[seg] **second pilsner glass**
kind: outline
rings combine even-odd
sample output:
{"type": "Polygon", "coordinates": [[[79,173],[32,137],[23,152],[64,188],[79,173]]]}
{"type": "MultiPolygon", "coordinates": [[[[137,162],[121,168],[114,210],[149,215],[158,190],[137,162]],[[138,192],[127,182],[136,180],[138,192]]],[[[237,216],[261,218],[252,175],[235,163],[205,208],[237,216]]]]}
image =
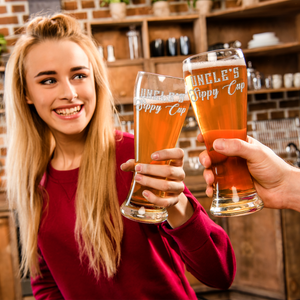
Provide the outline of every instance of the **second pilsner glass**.
{"type": "Polygon", "coordinates": [[[204,139],[207,150],[212,162],[212,170],[214,174],[214,190],[213,201],[211,207],[211,213],[216,216],[234,216],[248,214],[258,211],[263,208],[263,203],[257,194],[250,174],[248,170],[246,160],[238,157],[228,157],[218,153],[213,148],[213,141],[219,138],[237,138],[245,141],[247,136],[247,81],[246,66],[243,54],[240,49],[226,49],[206,52],[195,55],[187,59],[183,63],[183,72],[187,89],[191,103],[204,139]]]}

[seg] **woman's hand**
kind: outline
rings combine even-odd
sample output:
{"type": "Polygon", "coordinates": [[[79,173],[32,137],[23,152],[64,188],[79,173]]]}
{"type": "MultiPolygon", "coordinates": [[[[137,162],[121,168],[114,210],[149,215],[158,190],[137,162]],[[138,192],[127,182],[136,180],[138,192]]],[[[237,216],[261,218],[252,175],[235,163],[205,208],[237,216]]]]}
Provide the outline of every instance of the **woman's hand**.
{"type": "Polygon", "coordinates": [[[170,165],[146,164],[140,163],[136,165],[134,160],[130,160],[120,166],[123,171],[136,171],[135,181],[141,185],[165,192],[166,192],[166,197],[158,197],[148,190],[146,190],[142,193],[146,200],[158,206],[166,207],[168,211],[168,223],[174,228],[179,226],[186,222],[193,214],[193,209],[191,204],[183,193],[184,187],[183,181],[185,177],[185,173],[183,169],[183,163],[184,153],[182,149],[177,148],[167,149],[155,152],[151,157],[153,161],[165,161],[170,160],[170,165]],[[159,177],[158,179],[151,176],[159,177]]]}
{"type": "MultiPolygon", "coordinates": [[[[253,178],[254,185],[258,194],[264,202],[265,207],[274,208],[291,208],[300,211],[300,198],[299,194],[300,170],[291,166],[279,157],[269,148],[251,137],[247,137],[247,142],[237,139],[218,139],[214,141],[213,146],[214,150],[222,154],[229,156],[238,156],[247,160],[248,169],[253,178]]],[[[211,160],[206,150],[199,155],[199,159],[201,163],[205,168],[203,175],[207,185],[206,193],[211,198],[213,190],[212,185],[214,180],[214,176],[211,168],[211,160]]],[[[200,133],[197,138],[199,142],[203,142],[203,137],[200,133]]]]}

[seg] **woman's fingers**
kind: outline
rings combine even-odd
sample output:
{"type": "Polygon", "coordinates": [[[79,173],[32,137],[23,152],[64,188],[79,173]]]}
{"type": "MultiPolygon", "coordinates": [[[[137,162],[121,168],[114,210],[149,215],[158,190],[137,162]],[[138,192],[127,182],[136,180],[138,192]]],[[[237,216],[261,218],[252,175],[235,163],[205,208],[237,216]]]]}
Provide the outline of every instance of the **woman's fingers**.
{"type": "Polygon", "coordinates": [[[152,160],[157,161],[166,161],[170,160],[170,165],[174,166],[181,167],[183,166],[184,156],[184,152],[182,149],[178,148],[174,148],[170,149],[166,149],[155,152],[151,155],[152,160]]]}
{"type": "Polygon", "coordinates": [[[151,203],[155,204],[156,206],[165,207],[167,208],[177,204],[178,203],[180,198],[179,198],[181,193],[173,196],[167,196],[163,198],[159,197],[155,195],[151,192],[147,190],[146,189],[143,193],[143,195],[147,201],[148,200],[151,203]]]}
{"type": "Polygon", "coordinates": [[[135,167],[135,171],[139,174],[141,174],[160,177],[165,179],[166,177],[170,180],[181,181],[183,181],[185,177],[185,173],[183,169],[181,167],[177,167],[168,165],[145,164],[137,164],[135,167]]]}
{"type": "Polygon", "coordinates": [[[146,176],[141,174],[136,174],[134,178],[136,182],[137,182],[142,185],[145,186],[158,190],[169,193],[180,194],[184,189],[184,185],[182,181],[173,181],[146,176]]]}

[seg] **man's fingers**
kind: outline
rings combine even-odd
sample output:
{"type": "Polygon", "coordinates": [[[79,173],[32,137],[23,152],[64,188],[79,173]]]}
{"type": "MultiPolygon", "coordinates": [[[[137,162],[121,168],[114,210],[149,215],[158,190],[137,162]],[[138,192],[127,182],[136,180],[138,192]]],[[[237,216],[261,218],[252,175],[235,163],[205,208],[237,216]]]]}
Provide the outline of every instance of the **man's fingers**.
{"type": "Polygon", "coordinates": [[[213,144],[213,146],[214,150],[218,152],[227,156],[238,156],[243,158],[251,162],[254,161],[258,161],[262,160],[264,156],[265,156],[264,151],[256,151],[258,147],[266,147],[261,144],[260,143],[253,140],[252,139],[250,143],[239,139],[216,139],[213,144]]]}
{"type": "Polygon", "coordinates": [[[120,167],[122,171],[128,172],[131,171],[133,172],[135,168],[135,160],[133,159],[131,159],[121,165],[120,167]]]}
{"type": "Polygon", "coordinates": [[[201,152],[199,156],[199,160],[200,162],[204,167],[205,168],[209,168],[211,165],[211,159],[208,154],[207,150],[205,150],[201,152]]]}
{"type": "Polygon", "coordinates": [[[197,136],[197,140],[201,143],[204,143],[204,139],[202,133],[201,133],[197,136]]]}

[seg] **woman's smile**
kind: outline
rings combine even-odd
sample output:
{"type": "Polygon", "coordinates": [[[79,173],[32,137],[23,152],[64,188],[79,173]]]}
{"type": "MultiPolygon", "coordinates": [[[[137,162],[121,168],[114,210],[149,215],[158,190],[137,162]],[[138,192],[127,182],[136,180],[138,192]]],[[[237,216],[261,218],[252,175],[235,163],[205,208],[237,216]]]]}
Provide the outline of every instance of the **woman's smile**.
{"type": "Polygon", "coordinates": [[[55,137],[61,136],[81,134],[84,132],[94,113],[96,104],[96,96],[93,70],[87,55],[79,45],[73,42],[64,40],[58,41],[52,40],[48,40],[32,47],[25,59],[26,80],[28,91],[26,98],[28,104],[34,105],[39,115],[49,127],[55,137]]]}

